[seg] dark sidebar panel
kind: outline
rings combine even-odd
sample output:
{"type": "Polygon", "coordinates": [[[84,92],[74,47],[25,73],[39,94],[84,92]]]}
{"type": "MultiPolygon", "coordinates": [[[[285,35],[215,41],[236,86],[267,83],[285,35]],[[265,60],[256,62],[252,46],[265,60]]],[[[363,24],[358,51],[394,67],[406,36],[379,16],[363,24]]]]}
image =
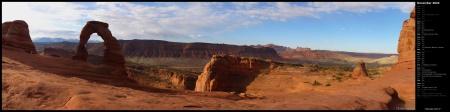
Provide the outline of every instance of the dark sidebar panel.
{"type": "Polygon", "coordinates": [[[448,12],[446,13],[444,8],[445,6],[442,2],[434,1],[428,1],[424,2],[416,2],[416,110],[449,110],[450,105],[448,99],[448,86],[450,81],[447,76],[450,66],[447,62],[447,60],[450,56],[448,55],[449,51],[448,47],[449,41],[445,38],[449,38],[447,34],[445,33],[450,32],[442,27],[445,27],[444,18],[448,12]]]}

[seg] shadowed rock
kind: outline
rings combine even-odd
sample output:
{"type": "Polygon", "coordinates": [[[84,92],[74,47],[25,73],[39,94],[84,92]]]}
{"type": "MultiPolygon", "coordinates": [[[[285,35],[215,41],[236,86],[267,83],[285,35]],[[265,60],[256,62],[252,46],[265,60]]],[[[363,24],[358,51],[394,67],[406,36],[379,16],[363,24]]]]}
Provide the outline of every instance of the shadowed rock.
{"type": "Polygon", "coordinates": [[[202,74],[198,76],[196,84],[195,91],[228,91],[245,92],[248,85],[262,72],[261,70],[270,68],[271,64],[270,62],[264,61],[260,59],[250,58],[243,58],[234,56],[224,55],[214,55],[209,63],[207,63],[202,74]]]}
{"type": "Polygon", "coordinates": [[[116,38],[112,36],[111,32],[108,28],[109,25],[106,23],[98,21],[88,21],[84,27],[83,28],[80,35],[80,41],[77,50],[76,55],[72,57],[72,59],[77,60],[87,61],[88,53],[85,46],[90,37],[93,33],[97,33],[104,41],[104,52],[103,56],[102,65],[112,66],[116,69],[111,72],[111,74],[117,75],[122,74],[126,74],[124,63],[125,65],[125,60],[120,47],[116,38]]]}
{"type": "Polygon", "coordinates": [[[398,98],[404,102],[405,107],[411,109],[415,109],[415,95],[416,97],[415,88],[416,81],[415,74],[415,32],[415,7],[411,13],[409,20],[404,21],[402,31],[401,29],[398,45],[398,51],[399,55],[398,62],[380,79],[379,83],[385,85],[389,86],[396,90],[398,98]]]}
{"type": "Polygon", "coordinates": [[[35,47],[31,39],[29,32],[28,25],[25,21],[21,20],[14,20],[16,21],[2,23],[2,45],[4,45],[19,48],[24,50],[29,53],[34,54],[38,53],[37,52],[35,47]]]}

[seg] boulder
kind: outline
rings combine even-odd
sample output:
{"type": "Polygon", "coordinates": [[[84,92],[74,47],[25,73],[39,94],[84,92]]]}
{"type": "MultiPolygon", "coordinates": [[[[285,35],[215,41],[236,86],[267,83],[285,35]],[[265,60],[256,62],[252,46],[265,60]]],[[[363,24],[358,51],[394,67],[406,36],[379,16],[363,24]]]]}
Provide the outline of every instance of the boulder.
{"type": "Polygon", "coordinates": [[[22,49],[29,53],[33,54],[37,54],[36,48],[35,48],[34,44],[31,39],[28,27],[28,25],[25,21],[21,20],[14,20],[16,21],[2,23],[2,45],[4,45],[22,49]]]}
{"type": "Polygon", "coordinates": [[[364,62],[359,62],[355,68],[354,69],[351,75],[351,76],[353,79],[357,79],[363,77],[368,77],[368,74],[366,69],[365,64],[364,62]]]}
{"type": "Polygon", "coordinates": [[[260,74],[265,70],[270,70],[271,63],[267,61],[261,59],[251,58],[247,58],[234,56],[224,55],[214,55],[211,60],[211,61],[207,63],[204,69],[202,74],[198,76],[196,83],[195,91],[216,91],[239,92],[245,92],[248,85],[260,74]]]}

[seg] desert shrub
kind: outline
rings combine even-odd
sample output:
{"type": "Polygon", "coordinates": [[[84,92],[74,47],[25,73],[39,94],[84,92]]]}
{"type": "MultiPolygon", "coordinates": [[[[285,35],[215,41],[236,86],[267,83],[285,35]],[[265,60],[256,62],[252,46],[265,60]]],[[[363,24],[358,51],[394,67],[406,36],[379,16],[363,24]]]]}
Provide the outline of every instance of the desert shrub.
{"type": "Polygon", "coordinates": [[[320,86],[322,84],[316,80],[315,80],[313,84],[311,85],[316,86],[320,86]]]}
{"type": "Polygon", "coordinates": [[[345,75],[341,72],[340,72],[336,75],[343,76],[345,75]]]}
{"type": "Polygon", "coordinates": [[[332,86],[329,84],[329,83],[325,85],[327,86],[332,86]]]}
{"type": "Polygon", "coordinates": [[[337,81],[342,82],[342,78],[339,76],[333,75],[332,77],[334,78],[331,80],[339,80],[337,81]]]}
{"type": "Polygon", "coordinates": [[[342,78],[340,77],[336,77],[336,79],[340,82],[342,82],[342,78]]]}

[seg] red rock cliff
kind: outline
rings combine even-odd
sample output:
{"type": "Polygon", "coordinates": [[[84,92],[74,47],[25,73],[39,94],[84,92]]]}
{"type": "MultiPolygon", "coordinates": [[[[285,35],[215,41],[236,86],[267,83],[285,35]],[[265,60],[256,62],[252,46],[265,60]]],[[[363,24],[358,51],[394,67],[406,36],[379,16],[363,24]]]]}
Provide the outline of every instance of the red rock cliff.
{"type": "Polygon", "coordinates": [[[398,62],[379,80],[379,84],[392,87],[397,93],[399,98],[405,102],[405,107],[409,109],[415,109],[415,86],[416,82],[415,73],[415,7],[411,13],[410,18],[403,23],[403,27],[400,34],[398,45],[398,51],[399,55],[398,62]]]}
{"type": "Polygon", "coordinates": [[[402,29],[400,33],[399,41],[397,50],[399,54],[398,63],[401,63],[409,61],[415,61],[415,35],[416,31],[415,22],[415,8],[414,8],[410,15],[410,17],[409,19],[404,21],[402,29]]]}
{"type": "MultiPolygon", "coordinates": [[[[171,42],[159,40],[118,40],[119,44],[121,47],[124,56],[130,56],[168,58],[166,57],[175,58],[210,58],[214,55],[223,54],[251,57],[258,57],[266,59],[278,60],[282,60],[282,59],[273,48],[264,47],[262,48],[255,48],[248,46],[242,46],[222,44],[202,43],[189,43],[171,42]]],[[[103,53],[102,49],[104,48],[102,43],[87,43],[86,48],[88,52],[98,55],[102,55],[103,53]]],[[[77,50],[77,44],[65,42],[61,43],[57,43],[47,46],[48,47],[68,49],[77,50]]]]}

